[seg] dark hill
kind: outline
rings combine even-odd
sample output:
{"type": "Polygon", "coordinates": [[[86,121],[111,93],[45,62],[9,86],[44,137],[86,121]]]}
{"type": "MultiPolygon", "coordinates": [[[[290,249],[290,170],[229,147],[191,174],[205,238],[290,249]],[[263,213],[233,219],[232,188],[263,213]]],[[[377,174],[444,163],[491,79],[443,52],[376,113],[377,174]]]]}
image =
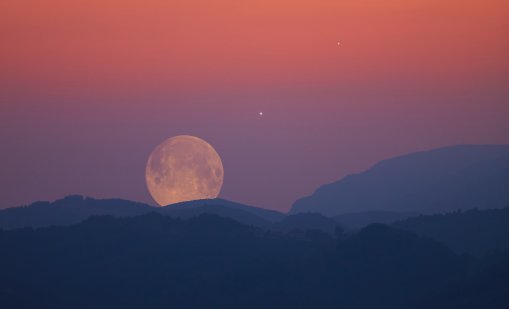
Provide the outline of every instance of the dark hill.
{"type": "Polygon", "coordinates": [[[221,199],[198,200],[180,203],[162,207],[154,207],[144,204],[118,199],[96,199],[75,195],[51,202],[37,202],[27,206],[0,210],[0,228],[9,229],[24,227],[64,226],[79,223],[91,216],[106,215],[117,217],[131,217],[155,212],[175,218],[188,219],[204,214],[212,214],[232,219],[240,223],[265,229],[287,233],[297,230],[303,233],[311,229],[321,231],[330,235],[334,234],[337,223],[330,219],[317,214],[301,214],[287,218],[284,214],[276,211],[245,205],[221,199]]]}
{"type": "Polygon", "coordinates": [[[233,220],[212,215],[203,215],[187,220],[175,219],[155,213],[129,218],[93,217],[77,225],[35,229],[27,228],[0,232],[0,280],[11,289],[1,291],[0,308],[23,300],[23,308],[206,308],[412,308],[440,292],[444,287],[462,281],[466,273],[465,260],[434,241],[424,239],[408,232],[381,225],[373,225],[343,240],[316,241],[309,239],[302,240],[244,225],[233,220]]]}
{"type": "Polygon", "coordinates": [[[157,210],[155,208],[145,204],[118,199],[100,199],[86,198],[78,195],[70,196],[51,202],[36,202],[27,206],[11,208],[0,210],[0,228],[8,229],[24,227],[40,227],[56,225],[69,225],[78,223],[91,216],[96,215],[109,215],[117,217],[135,216],[157,210]]]}
{"type": "Polygon", "coordinates": [[[421,216],[407,219],[393,224],[392,226],[414,232],[420,235],[442,242],[458,253],[468,253],[477,256],[482,256],[500,251],[509,250],[509,206],[503,209],[459,211],[443,214],[421,216]]]}
{"type": "Polygon", "coordinates": [[[242,223],[259,227],[266,228],[270,226],[272,222],[279,221],[283,219],[285,215],[279,212],[233,202],[222,199],[210,199],[206,200],[201,200],[179,203],[160,208],[159,212],[170,216],[184,218],[190,218],[205,213],[210,214],[214,214],[225,217],[230,218],[242,223]]]}
{"type": "Polygon", "coordinates": [[[215,199],[207,199],[178,203],[167,206],[161,208],[166,209],[173,209],[171,210],[183,209],[198,208],[202,206],[216,206],[218,205],[227,208],[240,210],[248,212],[261,218],[268,221],[273,222],[281,220],[285,215],[277,211],[262,208],[253,206],[246,205],[239,203],[227,200],[217,198],[215,199]]]}
{"type": "Polygon", "coordinates": [[[306,212],[318,212],[331,216],[347,213],[378,210],[400,212],[439,213],[458,209],[485,208],[501,208],[509,204],[509,151],[509,145],[462,145],[409,154],[382,161],[363,173],[347,176],[341,180],[318,188],[314,194],[296,201],[291,209],[291,213],[306,212]]]}
{"type": "Polygon", "coordinates": [[[509,308],[509,251],[499,254],[489,259],[490,261],[481,267],[476,271],[463,280],[455,283],[431,297],[419,308],[426,309],[430,308],[439,309],[459,308],[474,309],[480,308],[501,309],[509,308]]]}
{"type": "Polygon", "coordinates": [[[163,207],[153,207],[145,204],[119,199],[96,199],[75,195],[51,202],[37,202],[27,206],[5,209],[0,211],[0,228],[9,229],[23,227],[36,227],[68,225],[78,223],[91,216],[98,215],[110,215],[116,217],[128,217],[155,212],[174,217],[189,218],[202,214],[214,214],[233,219],[246,224],[265,228],[270,226],[271,222],[278,221],[284,218],[284,214],[275,211],[258,208],[220,199],[199,200],[181,203],[163,207]]]}
{"type": "Polygon", "coordinates": [[[285,217],[284,219],[280,221],[275,223],[271,226],[271,230],[284,232],[288,233],[293,232],[304,232],[307,230],[317,230],[321,231],[330,235],[335,235],[336,231],[338,227],[338,223],[332,219],[316,213],[303,213],[299,214],[291,215],[285,217]]]}
{"type": "Polygon", "coordinates": [[[364,211],[366,212],[352,213],[347,213],[335,216],[332,218],[338,223],[345,228],[352,229],[359,229],[367,226],[374,223],[390,224],[407,218],[412,217],[417,215],[416,213],[404,212],[377,211],[376,211],[364,211]]]}

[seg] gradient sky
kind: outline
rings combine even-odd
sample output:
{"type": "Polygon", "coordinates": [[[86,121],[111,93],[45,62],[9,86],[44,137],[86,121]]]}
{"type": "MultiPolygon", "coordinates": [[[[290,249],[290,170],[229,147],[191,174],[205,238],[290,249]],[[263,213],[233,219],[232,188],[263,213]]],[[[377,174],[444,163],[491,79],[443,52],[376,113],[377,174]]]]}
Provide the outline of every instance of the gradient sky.
{"type": "Polygon", "coordinates": [[[389,0],[326,0],[304,1],[274,0],[179,0],[122,0],[1,0],[0,8],[0,208],[22,205],[37,200],[51,200],[74,193],[98,197],[120,197],[154,204],[145,186],[144,171],[147,158],[153,148],[168,137],[183,134],[195,135],[210,142],[222,157],[225,170],[225,180],[221,197],[262,207],[287,211],[295,199],[311,193],[320,185],[337,180],[346,174],[365,170],[377,161],[391,156],[442,146],[466,143],[509,143],[509,2],[505,0],[389,0]]]}

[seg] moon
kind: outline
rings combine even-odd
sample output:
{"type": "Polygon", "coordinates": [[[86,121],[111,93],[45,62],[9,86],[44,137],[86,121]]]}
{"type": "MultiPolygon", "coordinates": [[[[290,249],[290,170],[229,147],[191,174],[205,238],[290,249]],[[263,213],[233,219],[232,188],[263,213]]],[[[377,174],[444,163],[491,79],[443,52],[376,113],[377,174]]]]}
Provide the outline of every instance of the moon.
{"type": "Polygon", "coordinates": [[[169,138],[156,147],[150,155],[147,162],[145,173],[146,182],[148,190],[155,201],[161,206],[167,205],[180,202],[201,199],[216,198],[219,194],[223,183],[224,171],[221,159],[219,155],[211,145],[198,137],[186,135],[181,135],[169,138]]]}

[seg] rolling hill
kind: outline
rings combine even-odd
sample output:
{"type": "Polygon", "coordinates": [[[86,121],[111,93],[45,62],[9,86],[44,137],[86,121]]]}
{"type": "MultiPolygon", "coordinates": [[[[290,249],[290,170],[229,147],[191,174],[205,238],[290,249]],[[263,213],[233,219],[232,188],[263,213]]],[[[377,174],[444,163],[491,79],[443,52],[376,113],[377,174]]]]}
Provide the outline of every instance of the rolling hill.
{"type": "Polygon", "coordinates": [[[0,228],[9,229],[25,227],[39,227],[69,225],[81,222],[91,216],[104,215],[110,215],[116,217],[131,217],[154,212],[173,217],[189,218],[203,214],[214,214],[233,219],[241,223],[266,228],[273,222],[284,219],[284,214],[274,211],[241,204],[221,199],[199,200],[180,203],[162,207],[153,207],[145,204],[119,199],[96,199],[74,195],[51,202],[36,202],[31,205],[0,210],[0,228]]]}
{"type": "Polygon", "coordinates": [[[240,308],[406,308],[462,278],[466,270],[464,260],[439,243],[422,238],[412,233],[381,225],[373,225],[343,240],[329,239],[297,239],[280,234],[269,233],[216,215],[202,215],[186,220],[180,220],[154,213],[131,218],[92,217],[77,225],[31,229],[0,230],[0,282],[0,307],[19,303],[24,309],[39,308],[240,308]]]}

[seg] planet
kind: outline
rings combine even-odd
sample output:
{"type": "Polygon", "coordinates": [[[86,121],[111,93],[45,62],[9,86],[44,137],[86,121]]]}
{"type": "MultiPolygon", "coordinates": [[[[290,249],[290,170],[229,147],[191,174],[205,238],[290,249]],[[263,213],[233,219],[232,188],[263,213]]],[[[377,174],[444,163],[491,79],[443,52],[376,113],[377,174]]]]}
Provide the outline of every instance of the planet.
{"type": "Polygon", "coordinates": [[[219,194],[223,183],[224,173],[223,165],[220,156],[212,146],[204,140],[194,136],[184,135],[171,137],[160,144],[153,150],[148,159],[145,172],[146,183],[148,190],[153,198],[159,205],[163,206],[180,202],[194,200],[216,198],[219,194]]]}

